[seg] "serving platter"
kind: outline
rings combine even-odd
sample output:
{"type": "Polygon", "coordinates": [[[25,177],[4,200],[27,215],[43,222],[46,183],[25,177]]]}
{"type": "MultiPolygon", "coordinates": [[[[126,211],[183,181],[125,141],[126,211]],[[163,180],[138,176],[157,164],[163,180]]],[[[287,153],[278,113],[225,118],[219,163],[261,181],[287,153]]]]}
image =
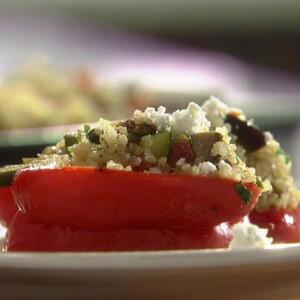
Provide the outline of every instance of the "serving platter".
{"type": "Polygon", "coordinates": [[[192,299],[299,299],[300,295],[299,277],[300,273],[300,244],[288,245],[279,245],[264,249],[210,250],[107,253],[9,253],[0,255],[0,283],[1,299],[46,299],[192,299]]]}

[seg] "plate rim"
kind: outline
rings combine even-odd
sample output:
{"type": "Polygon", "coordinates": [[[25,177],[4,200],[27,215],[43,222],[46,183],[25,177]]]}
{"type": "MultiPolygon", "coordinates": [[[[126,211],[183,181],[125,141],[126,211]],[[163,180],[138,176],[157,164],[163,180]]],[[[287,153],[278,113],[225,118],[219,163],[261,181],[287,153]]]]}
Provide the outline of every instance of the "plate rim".
{"type": "Polygon", "coordinates": [[[0,257],[0,269],[4,269],[57,270],[109,270],[120,271],[128,270],[132,271],[136,270],[167,269],[187,269],[234,267],[238,267],[250,265],[270,265],[276,263],[277,265],[292,264],[296,262],[300,262],[300,244],[283,245],[279,244],[265,249],[232,249],[200,250],[154,251],[120,252],[111,252],[107,253],[101,252],[74,252],[40,253],[26,252],[3,253],[0,257]]]}

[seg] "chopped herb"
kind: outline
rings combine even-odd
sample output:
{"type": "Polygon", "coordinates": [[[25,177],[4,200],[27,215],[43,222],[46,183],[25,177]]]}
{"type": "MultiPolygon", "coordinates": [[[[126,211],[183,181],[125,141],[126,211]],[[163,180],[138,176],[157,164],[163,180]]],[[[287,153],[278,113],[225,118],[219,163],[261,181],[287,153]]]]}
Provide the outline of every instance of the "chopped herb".
{"type": "Polygon", "coordinates": [[[77,137],[73,134],[68,134],[64,136],[65,147],[69,155],[70,153],[70,152],[68,148],[72,146],[77,143],[78,143],[77,137]]]}
{"type": "Polygon", "coordinates": [[[259,179],[257,179],[256,184],[259,188],[263,189],[264,187],[262,181],[259,179]]]}
{"type": "Polygon", "coordinates": [[[83,132],[84,130],[85,134],[88,134],[89,130],[90,132],[91,127],[89,125],[85,124],[83,128],[83,132]]]}
{"type": "Polygon", "coordinates": [[[95,129],[91,129],[87,134],[87,139],[88,137],[89,141],[95,144],[100,144],[100,136],[97,134],[95,129]]]}
{"type": "Polygon", "coordinates": [[[236,191],[237,191],[244,202],[246,204],[247,204],[251,201],[252,197],[252,192],[247,189],[242,183],[238,183],[236,186],[236,191]]]}
{"type": "Polygon", "coordinates": [[[285,162],[287,164],[289,164],[291,161],[291,159],[289,155],[281,148],[279,148],[276,153],[278,155],[280,155],[284,156],[285,162]]]}

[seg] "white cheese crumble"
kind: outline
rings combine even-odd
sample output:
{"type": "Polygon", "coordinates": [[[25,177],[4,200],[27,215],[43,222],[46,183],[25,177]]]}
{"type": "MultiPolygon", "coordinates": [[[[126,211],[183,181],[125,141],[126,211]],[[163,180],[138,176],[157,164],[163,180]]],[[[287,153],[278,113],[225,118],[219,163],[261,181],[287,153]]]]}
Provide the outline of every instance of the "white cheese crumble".
{"type": "Polygon", "coordinates": [[[171,123],[172,129],[176,132],[184,132],[188,134],[196,134],[202,132],[208,131],[210,126],[210,122],[206,119],[205,113],[200,106],[193,102],[190,102],[187,109],[179,110],[175,111],[172,115],[171,119],[171,123]]]}
{"type": "Polygon", "coordinates": [[[224,124],[224,120],[225,116],[229,113],[232,113],[240,118],[240,119],[245,120],[246,118],[242,111],[239,109],[231,107],[228,107],[225,103],[221,102],[218,98],[212,96],[202,105],[202,109],[205,111],[207,119],[211,122],[212,127],[216,128],[218,127],[229,126],[226,124],[224,124]]]}
{"type": "Polygon", "coordinates": [[[157,127],[158,131],[170,131],[171,129],[176,132],[183,132],[189,134],[195,134],[201,132],[205,132],[209,130],[210,125],[210,121],[207,120],[205,113],[200,106],[193,102],[191,102],[186,109],[176,111],[172,114],[166,113],[166,108],[161,106],[156,110],[152,107],[146,108],[144,112],[136,110],[133,115],[135,121],[139,123],[145,122],[148,123],[153,124],[157,127]]]}
{"type": "Polygon", "coordinates": [[[224,123],[224,117],[227,113],[229,109],[227,105],[220,101],[218,98],[211,96],[210,99],[205,102],[202,106],[202,108],[205,112],[213,127],[222,127],[224,123]]]}
{"type": "Polygon", "coordinates": [[[138,122],[143,122],[150,123],[154,124],[157,128],[158,131],[170,131],[171,127],[170,123],[171,119],[171,115],[167,113],[166,112],[166,108],[162,106],[159,106],[156,112],[155,108],[151,107],[146,108],[144,112],[140,111],[141,110],[136,110],[133,115],[134,119],[138,122]]]}
{"type": "Polygon", "coordinates": [[[175,165],[180,167],[181,166],[185,163],[186,159],[185,158],[181,158],[175,163],[177,164],[175,165]]]}
{"type": "Polygon", "coordinates": [[[132,171],[132,170],[131,166],[127,166],[124,168],[121,164],[117,163],[112,160],[111,160],[106,163],[106,168],[109,169],[113,170],[117,170],[132,171]]]}
{"type": "Polygon", "coordinates": [[[232,226],[232,232],[233,238],[230,244],[230,249],[257,248],[264,248],[271,245],[274,239],[267,237],[268,229],[261,228],[255,225],[248,222],[241,222],[232,226]]]}
{"type": "Polygon", "coordinates": [[[216,172],[217,170],[216,166],[212,163],[208,161],[201,163],[199,165],[200,174],[206,175],[216,172]]]}

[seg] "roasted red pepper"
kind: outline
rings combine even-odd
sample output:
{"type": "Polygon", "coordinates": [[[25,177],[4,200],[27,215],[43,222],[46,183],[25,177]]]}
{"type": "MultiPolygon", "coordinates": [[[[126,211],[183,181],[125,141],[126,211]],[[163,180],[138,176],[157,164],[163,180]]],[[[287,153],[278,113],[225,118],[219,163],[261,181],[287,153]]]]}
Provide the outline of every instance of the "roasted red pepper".
{"type": "Polygon", "coordinates": [[[17,210],[17,207],[14,200],[11,189],[10,187],[1,187],[0,190],[0,220],[6,224],[4,225],[9,225],[11,221],[17,210]]]}
{"type": "Polygon", "coordinates": [[[274,242],[281,243],[293,243],[300,242],[300,206],[296,209],[292,210],[288,210],[278,209],[273,207],[267,211],[263,212],[252,211],[249,216],[250,221],[260,227],[269,229],[268,235],[274,239],[274,242]]]}
{"type": "Polygon", "coordinates": [[[210,229],[161,229],[139,228],[108,230],[100,232],[74,231],[57,227],[47,227],[31,224],[25,214],[18,212],[10,225],[5,245],[5,250],[10,251],[88,251],[123,251],[146,250],[167,250],[188,249],[223,248],[227,247],[231,239],[231,232],[229,226],[225,223],[210,229]]]}
{"type": "Polygon", "coordinates": [[[251,183],[244,184],[252,195],[251,201],[246,204],[236,190],[236,181],[219,178],[184,175],[160,174],[150,174],[83,167],[67,167],[59,169],[24,170],[19,172],[15,178],[12,188],[14,192],[15,199],[19,209],[27,215],[33,223],[49,226],[60,226],[74,229],[93,230],[130,227],[134,228],[149,227],[178,227],[211,228],[224,222],[229,222],[233,223],[248,215],[255,205],[259,195],[259,190],[255,184],[251,183]]]}

